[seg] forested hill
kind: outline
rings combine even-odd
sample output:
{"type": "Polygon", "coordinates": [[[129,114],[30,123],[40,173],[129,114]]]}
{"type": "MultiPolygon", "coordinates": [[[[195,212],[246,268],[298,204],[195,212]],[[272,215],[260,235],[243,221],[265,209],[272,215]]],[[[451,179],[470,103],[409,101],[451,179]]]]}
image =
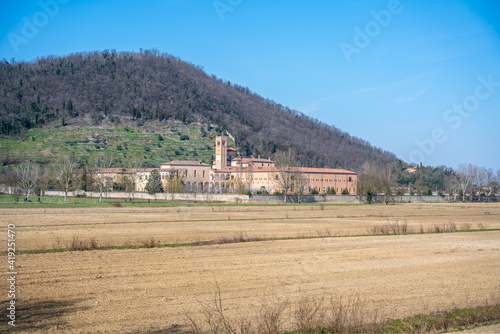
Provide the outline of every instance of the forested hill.
{"type": "Polygon", "coordinates": [[[97,121],[101,119],[112,119],[116,116],[131,116],[140,125],[152,120],[165,121],[175,119],[188,123],[196,122],[216,124],[234,136],[237,145],[244,155],[272,157],[274,152],[292,147],[296,150],[303,164],[315,167],[328,167],[358,170],[366,160],[376,161],[382,164],[394,164],[397,160],[393,154],[374,147],[364,140],[351,136],[347,133],[256,94],[245,88],[208,75],[200,68],[167,54],[161,54],[156,51],[146,51],[139,53],[105,51],[73,54],[65,57],[46,57],[33,62],[20,62],[10,63],[4,59],[0,65],[0,134],[6,136],[16,135],[29,128],[61,123],[63,118],[68,122],[89,113],[97,121]]]}

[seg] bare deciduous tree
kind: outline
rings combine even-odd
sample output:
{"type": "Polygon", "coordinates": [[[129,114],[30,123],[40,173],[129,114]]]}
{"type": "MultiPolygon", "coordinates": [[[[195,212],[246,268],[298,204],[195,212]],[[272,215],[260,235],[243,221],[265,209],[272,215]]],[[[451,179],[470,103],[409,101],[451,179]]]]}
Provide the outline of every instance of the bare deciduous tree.
{"type": "Polygon", "coordinates": [[[302,172],[302,167],[298,166],[294,169],[293,182],[293,189],[296,196],[297,196],[298,202],[301,202],[302,198],[303,194],[304,196],[305,186],[307,185],[308,181],[306,174],[302,172]]]}
{"type": "Polygon", "coordinates": [[[40,168],[38,165],[30,164],[22,164],[19,168],[17,172],[20,184],[26,195],[26,200],[29,201],[29,197],[32,190],[35,186],[38,180],[40,172],[40,168]]]}
{"type": "Polygon", "coordinates": [[[500,192],[500,169],[498,169],[495,176],[492,177],[493,181],[492,180],[493,184],[492,191],[493,195],[498,194],[496,193],[500,192]]]}
{"type": "Polygon", "coordinates": [[[452,175],[446,182],[445,186],[446,192],[447,190],[450,195],[453,195],[453,200],[455,203],[460,190],[460,185],[458,179],[459,178],[455,175],[452,175]]]}
{"type": "Polygon", "coordinates": [[[19,174],[17,171],[9,170],[2,173],[0,173],[0,184],[4,185],[7,187],[6,192],[11,194],[16,202],[19,202],[19,200],[22,195],[23,190],[20,184],[19,174]]]}
{"type": "Polygon", "coordinates": [[[64,202],[67,202],[67,195],[69,191],[76,176],[78,170],[79,164],[77,160],[74,156],[67,155],[63,155],[56,158],[56,161],[53,166],[56,178],[60,187],[65,192],[64,198],[64,202]]]}
{"type": "Polygon", "coordinates": [[[459,164],[458,168],[456,173],[458,185],[462,193],[462,201],[465,201],[465,196],[467,192],[471,189],[474,180],[477,173],[477,167],[471,164],[459,164]]]}
{"type": "Polygon", "coordinates": [[[92,157],[89,164],[98,187],[99,191],[99,203],[103,202],[102,201],[102,193],[104,188],[106,184],[106,177],[105,170],[111,167],[115,159],[111,156],[106,154],[101,154],[92,157]]]}
{"type": "Polygon", "coordinates": [[[477,167],[476,170],[474,183],[475,189],[478,195],[479,199],[480,202],[481,200],[481,194],[484,190],[485,187],[488,183],[488,170],[484,167],[477,167]]]}
{"type": "Polygon", "coordinates": [[[484,184],[484,188],[487,189],[487,193],[486,192],[484,193],[488,195],[486,196],[491,196],[493,189],[495,180],[494,173],[492,169],[483,168],[483,172],[485,177],[484,184]]]}
{"type": "Polygon", "coordinates": [[[248,192],[251,192],[251,187],[253,180],[253,162],[249,162],[248,165],[245,170],[245,179],[246,187],[248,192]]]}
{"type": "Polygon", "coordinates": [[[244,193],[243,176],[244,175],[243,170],[242,164],[240,161],[237,165],[236,174],[235,178],[231,179],[229,183],[233,191],[239,194],[240,194],[244,193]]]}
{"type": "Polygon", "coordinates": [[[130,201],[133,203],[135,199],[135,192],[139,179],[139,168],[141,164],[140,161],[134,158],[130,158],[127,162],[127,166],[129,175],[129,191],[131,192],[131,196],[130,201]]]}
{"type": "Polygon", "coordinates": [[[290,148],[285,151],[280,151],[276,152],[275,157],[275,162],[277,170],[276,180],[280,189],[284,196],[284,203],[288,202],[287,201],[287,196],[292,187],[293,182],[295,177],[293,167],[297,166],[297,159],[295,151],[290,148]]]}
{"type": "Polygon", "coordinates": [[[168,176],[166,180],[165,190],[166,192],[171,194],[171,199],[173,202],[174,198],[174,194],[176,193],[180,193],[182,189],[182,173],[180,173],[177,169],[173,169],[168,172],[168,176]]]}
{"type": "Polygon", "coordinates": [[[371,203],[371,198],[375,195],[383,192],[386,197],[386,202],[392,194],[392,187],[395,181],[394,180],[395,176],[390,169],[384,168],[374,163],[371,163],[367,160],[363,165],[358,175],[358,195],[362,196],[366,196],[368,203],[371,203]]]}

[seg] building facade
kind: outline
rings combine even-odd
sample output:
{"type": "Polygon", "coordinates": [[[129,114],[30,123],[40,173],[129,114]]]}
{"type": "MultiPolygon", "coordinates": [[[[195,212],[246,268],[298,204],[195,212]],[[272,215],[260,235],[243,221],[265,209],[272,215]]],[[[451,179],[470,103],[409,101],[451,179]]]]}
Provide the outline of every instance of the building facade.
{"type": "MultiPolygon", "coordinates": [[[[283,179],[288,177],[288,193],[305,195],[313,193],[323,194],[347,192],[352,195],[357,194],[357,174],[351,171],[340,169],[297,167],[289,166],[285,168],[277,167],[274,161],[269,159],[237,157],[235,149],[227,147],[227,136],[217,136],[215,146],[215,160],[213,166],[197,161],[173,161],[161,164],[158,171],[166,190],[169,182],[176,179],[180,184],[178,191],[187,192],[240,193],[249,191],[253,193],[267,193],[271,194],[283,192],[283,179]]],[[[114,168],[101,171],[111,185],[121,177],[135,180],[135,190],[144,193],[152,168],[131,170],[114,168]]]]}

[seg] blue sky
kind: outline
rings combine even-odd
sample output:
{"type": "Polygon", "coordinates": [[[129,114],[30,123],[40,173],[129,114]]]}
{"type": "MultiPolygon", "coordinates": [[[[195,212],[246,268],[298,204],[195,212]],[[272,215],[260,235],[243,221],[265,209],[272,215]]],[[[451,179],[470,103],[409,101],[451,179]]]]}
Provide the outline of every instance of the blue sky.
{"type": "Polygon", "coordinates": [[[39,1],[3,1],[0,16],[0,58],[30,61],[46,55],[66,55],[74,52],[113,49],[120,51],[136,51],[155,48],[200,66],[208,73],[244,86],[265,97],[298,110],[368,141],[373,145],[394,152],[402,160],[455,167],[463,161],[495,169],[500,168],[500,142],[499,135],[500,113],[500,2],[483,0],[469,1],[378,0],[366,1],[339,0],[323,1],[198,0],[115,1],[43,0],[39,1]]]}

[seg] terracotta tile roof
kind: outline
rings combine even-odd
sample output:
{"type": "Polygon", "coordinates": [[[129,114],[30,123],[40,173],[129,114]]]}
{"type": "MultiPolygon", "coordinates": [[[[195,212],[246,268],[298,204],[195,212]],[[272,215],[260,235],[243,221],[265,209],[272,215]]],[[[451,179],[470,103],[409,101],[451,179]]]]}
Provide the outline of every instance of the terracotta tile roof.
{"type": "Polygon", "coordinates": [[[109,174],[126,174],[131,172],[135,170],[135,171],[140,172],[150,172],[159,168],[143,168],[137,169],[119,168],[107,168],[103,169],[99,169],[100,173],[109,174]]]}
{"type": "Polygon", "coordinates": [[[157,168],[145,168],[141,169],[137,169],[136,171],[139,172],[150,172],[154,170],[160,170],[157,168]]]}
{"type": "Polygon", "coordinates": [[[227,148],[227,151],[238,151],[234,148],[230,147],[231,148],[227,148]]]}
{"type": "Polygon", "coordinates": [[[274,161],[268,159],[252,158],[241,158],[239,157],[232,160],[233,161],[242,161],[242,163],[254,162],[263,163],[274,163],[274,161]]]}
{"type": "Polygon", "coordinates": [[[113,173],[125,173],[129,170],[125,168],[102,168],[104,169],[99,169],[99,172],[102,173],[108,173],[106,174],[113,173]]]}
{"type": "MultiPolygon", "coordinates": [[[[342,169],[317,168],[301,167],[291,167],[289,171],[294,171],[298,170],[303,173],[309,173],[332,174],[345,174],[356,175],[357,173],[350,171],[342,169]]],[[[230,166],[222,169],[214,170],[215,173],[224,173],[239,172],[243,173],[251,171],[252,172],[278,172],[278,167],[253,167],[249,168],[247,167],[242,168],[234,166],[230,166]]]]}
{"type": "Polygon", "coordinates": [[[233,166],[227,166],[227,167],[220,169],[213,169],[213,172],[216,173],[221,173],[238,172],[243,172],[247,169],[245,168],[244,168],[233,166]]]}
{"type": "MultiPolygon", "coordinates": [[[[263,163],[274,163],[274,161],[267,159],[262,159],[258,158],[258,159],[251,158],[246,161],[249,161],[263,163]]],[[[245,159],[242,160],[245,161],[245,159]]]]}
{"type": "Polygon", "coordinates": [[[358,173],[342,169],[319,168],[300,167],[302,168],[300,168],[303,173],[315,173],[334,174],[350,174],[355,175],[358,173]]]}
{"type": "Polygon", "coordinates": [[[171,162],[162,163],[161,166],[200,166],[209,167],[211,166],[200,161],[169,161],[171,162]]]}

